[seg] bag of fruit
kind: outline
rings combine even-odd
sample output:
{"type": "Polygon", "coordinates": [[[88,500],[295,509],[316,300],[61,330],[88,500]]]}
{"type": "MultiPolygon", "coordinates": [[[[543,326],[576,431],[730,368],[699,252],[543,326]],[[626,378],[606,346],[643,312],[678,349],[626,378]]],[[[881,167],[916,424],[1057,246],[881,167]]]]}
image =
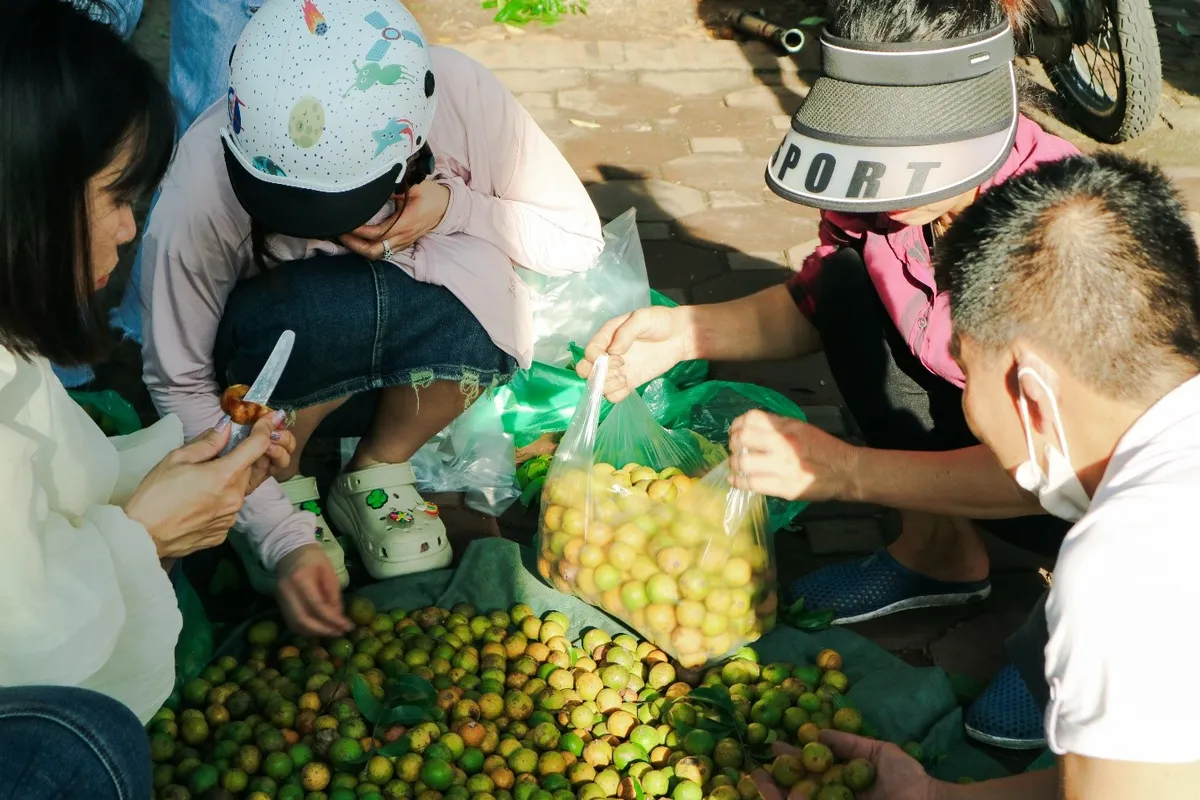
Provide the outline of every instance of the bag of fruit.
{"type": "Polygon", "coordinates": [[[658,424],[636,392],[615,406],[602,424],[599,419],[608,358],[598,359],[586,391],[545,478],[539,525],[539,573],[561,591],[575,595],[615,616],[676,658],[684,667],[698,667],[724,658],[774,627],[777,602],[774,569],[766,535],[765,498],[730,486],[727,459],[711,469],[713,459],[692,431],[669,431],[658,424]]]}

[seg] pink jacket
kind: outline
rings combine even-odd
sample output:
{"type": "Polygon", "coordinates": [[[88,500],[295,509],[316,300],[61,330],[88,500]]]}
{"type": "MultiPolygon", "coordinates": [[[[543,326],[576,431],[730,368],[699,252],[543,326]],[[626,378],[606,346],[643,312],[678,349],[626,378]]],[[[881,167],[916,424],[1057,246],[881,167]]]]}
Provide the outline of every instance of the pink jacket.
{"type": "MultiPolygon", "coordinates": [[[[451,189],[450,203],[440,226],[409,249],[395,254],[391,260],[418,280],[447,286],[481,322],[495,343],[527,368],[532,360],[532,323],[528,290],[512,268],[514,264],[552,276],[590,270],[603,247],[600,220],[585,190],[565,158],[505,87],[486,68],[455,50],[434,47],[430,53],[438,79],[439,105],[428,138],[436,159],[436,179],[451,189]]],[[[215,338],[226,299],[238,281],[255,273],[249,250],[249,219],[237,200],[227,177],[218,131],[227,122],[224,100],[207,110],[185,134],[150,219],[142,245],[145,311],[144,380],[160,414],[177,413],[191,438],[220,420],[219,389],[212,357],[215,338]]],[[[248,498],[238,521],[271,569],[287,552],[314,541],[315,517],[293,510],[276,481],[269,480],[248,498]]],[[[328,242],[276,237],[272,248],[287,261],[346,250],[328,242]]]]}
{"type": "MultiPolygon", "coordinates": [[[[950,353],[951,323],[948,294],[937,292],[930,253],[920,226],[898,227],[886,217],[825,212],[822,216],[819,231],[820,243],[788,285],[805,316],[811,316],[819,302],[819,276],[825,258],[846,246],[861,246],[867,270],[890,317],[923,365],[933,373],[962,388],[965,378],[950,353]]],[[[1070,143],[1044,131],[1035,123],[1021,116],[1012,153],[998,173],[981,187],[983,191],[1043,162],[1058,160],[1079,153],[1070,143]]]]}

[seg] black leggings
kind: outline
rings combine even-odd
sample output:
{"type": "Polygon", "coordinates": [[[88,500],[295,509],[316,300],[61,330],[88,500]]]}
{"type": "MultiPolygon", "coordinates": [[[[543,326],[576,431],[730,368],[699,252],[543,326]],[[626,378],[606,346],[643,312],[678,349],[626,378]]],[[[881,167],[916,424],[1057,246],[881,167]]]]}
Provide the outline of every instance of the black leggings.
{"type": "MultiPolygon", "coordinates": [[[[821,334],[829,367],[845,403],[870,448],[917,451],[942,451],[974,446],[980,443],[970,431],[962,410],[962,390],[924,368],[886,312],[858,250],[846,248],[826,259],[821,271],[820,297],[813,323],[821,334]]],[[[1071,523],[1046,515],[1003,519],[976,520],[978,525],[999,538],[1025,550],[1054,557],[1071,523]]],[[[1044,707],[1049,698],[1044,678],[1044,646],[1048,640],[1043,596],[1026,623],[1008,642],[1008,649],[1034,695],[1044,707]]]]}

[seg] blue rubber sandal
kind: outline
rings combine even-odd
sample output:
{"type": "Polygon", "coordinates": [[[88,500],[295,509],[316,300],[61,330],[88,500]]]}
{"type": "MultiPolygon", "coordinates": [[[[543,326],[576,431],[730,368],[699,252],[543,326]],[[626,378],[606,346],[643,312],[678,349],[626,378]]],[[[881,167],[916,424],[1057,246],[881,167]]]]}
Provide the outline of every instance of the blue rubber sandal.
{"type": "Polygon", "coordinates": [[[790,588],[793,601],[803,597],[805,610],[833,610],[835,614],[832,624],[850,624],[878,618],[902,611],[927,607],[962,605],[982,600],[991,593],[990,581],[951,582],[932,579],[912,571],[902,565],[885,550],[879,550],[867,558],[822,568],[792,583],[790,588]]]}
{"type": "Polygon", "coordinates": [[[1002,669],[985,690],[967,710],[964,727],[967,735],[974,740],[1004,749],[1021,750],[1039,749],[1046,746],[1043,714],[1015,665],[1009,664],[1002,669]]]}

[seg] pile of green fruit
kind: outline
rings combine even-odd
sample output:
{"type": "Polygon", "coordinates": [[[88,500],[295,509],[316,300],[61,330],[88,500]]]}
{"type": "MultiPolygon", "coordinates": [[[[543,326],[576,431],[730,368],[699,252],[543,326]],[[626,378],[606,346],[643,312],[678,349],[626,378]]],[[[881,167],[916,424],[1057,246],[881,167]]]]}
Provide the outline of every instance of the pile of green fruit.
{"type": "Polygon", "coordinates": [[[755,800],[759,795],[748,773],[762,765],[791,790],[790,799],[844,800],[871,783],[874,775],[866,761],[838,765],[816,735],[826,727],[862,733],[862,717],[842,698],[848,684],[838,653],[824,650],[813,665],[759,664],[751,649],[701,674],[679,671],[663,651],[649,643],[591,628],[575,643],[568,642],[566,615],[553,611],[539,619],[527,605],[482,614],[469,606],[377,613],[369,601],[353,597],[346,610],[358,627],[347,637],[321,643],[281,636],[277,622],[263,621],[250,628],[245,660],[222,657],[184,687],[148,726],[158,800],[582,800],[755,800]],[[782,756],[770,764],[769,745],[781,740],[803,748],[799,757],[782,756]]]}
{"type": "Polygon", "coordinates": [[[539,572],[562,592],[574,594],[620,619],[676,658],[684,667],[695,668],[724,658],[775,627],[778,602],[771,559],[762,529],[762,514],[745,513],[731,523],[726,506],[729,486],[691,478],[674,467],[659,471],[632,462],[619,469],[607,464],[595,464],[590,473],[573,468],[549,474],[544,488],[540,534],[539,572]]]}

